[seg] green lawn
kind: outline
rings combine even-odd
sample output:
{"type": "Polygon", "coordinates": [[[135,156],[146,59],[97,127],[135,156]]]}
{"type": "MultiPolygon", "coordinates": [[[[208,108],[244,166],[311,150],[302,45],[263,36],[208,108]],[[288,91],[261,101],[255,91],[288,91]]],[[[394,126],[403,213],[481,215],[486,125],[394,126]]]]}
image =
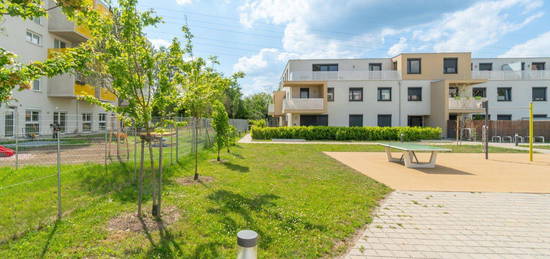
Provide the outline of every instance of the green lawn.
{"type": "MultiPolygon", "coordinates": [[[[533,147],[536,149],[550,149],[550,145],[534,145],[533,147]]],[[[529,147],[529,145],[519,145],[522,147],[529,147]]]]}
{"type": "MultiPolygon", "coordinates": [[[[27,167],[18,171],[0,169],[0,258],[71,257],[152,257],[159,258],[176,257],[223,258],[236,256],[235,234],[241,229],[253,229],[261,234],[259,256],[265,258],[311,258],[341,254],[347,247],[345,241],[371,220],[371,213],[378,201],[388,193],[390,189],[324,155],[321,151],[382,151],[382,147],[373,145],[326,145],[245,144],[234,147],[231,154],[223,153],[225,163],[211,162],[216,155],[209,150],[201,152],[200,169],[203,174],[214,177],[215,182],[188,186],[178,185],[173,179],[192,175],[191,157],[184,157],[180,166],[165,169],[164,206],[174,206],[180,210],[181,218],[161,232],[153,231],[145,233],[123,232],[110,232],[106,227],[109,220],[118,215],[136,210],[134,185],[128,185],[134,176],[131,165],[111,164],[108,171],[101,165],[88,164],[63,167],[63,199],[65,219],[56,224],[52,223],[55,215],[56,177],[49,177],[35,182],[9,187],[26,179],[38,179],[55,173],[55,167],[27,167]]],[[[481,147],[448,145],[456,152],[480,152],[481,147]]],[[[511,150],[498,148],[491,152],[507,152],[511,150]]],[[[149,201],[145,208],[149,209],[149,201]]]]}

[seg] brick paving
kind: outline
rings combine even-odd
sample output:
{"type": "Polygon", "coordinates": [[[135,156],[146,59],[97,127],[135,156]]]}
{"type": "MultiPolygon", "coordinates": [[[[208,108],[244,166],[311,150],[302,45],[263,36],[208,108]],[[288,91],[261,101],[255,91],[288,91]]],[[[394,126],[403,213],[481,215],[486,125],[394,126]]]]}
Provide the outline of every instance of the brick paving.
{"type": "Polygon", "coordinates": [[[344,258],[550,258],[550,194],[498,193],[476,192],[435,192],[395,191],[386,198],[376,212],[372,222],[357,241],[351,250],[346,254],[344,258]]]}

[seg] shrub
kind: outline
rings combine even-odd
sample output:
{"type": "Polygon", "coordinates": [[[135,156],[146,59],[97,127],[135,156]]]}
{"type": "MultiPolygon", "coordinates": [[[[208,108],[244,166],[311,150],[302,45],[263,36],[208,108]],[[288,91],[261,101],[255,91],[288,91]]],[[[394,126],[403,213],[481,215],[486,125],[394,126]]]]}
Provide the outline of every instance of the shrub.
{"type": "Polygon", "coordinates": [[[340,127],[318,126],[297,126],[293,127],[253,127],[251,133],[253,139],[272,139],[276,138],[289,139],[324,140],[351,140],[366,141],[389,140],[400,140],[401,138],[405,141],[415,141],[425,139],[439,139],[442,133],[441,128],[421,127],[340,127]]]}
{"type": "Polygon", "coordinates": [[[266,120],[262,119],[257,119],[259,120],[249,120],[249,122],[252,127],[256,127],[263,128],[267,126],[266,120]]]}

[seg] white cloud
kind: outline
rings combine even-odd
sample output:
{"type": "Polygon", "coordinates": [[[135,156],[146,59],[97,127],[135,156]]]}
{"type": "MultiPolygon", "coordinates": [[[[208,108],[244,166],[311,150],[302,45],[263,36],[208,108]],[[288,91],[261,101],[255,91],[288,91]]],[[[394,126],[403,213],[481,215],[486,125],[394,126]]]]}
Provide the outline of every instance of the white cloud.
{"type": "Polygon", "coordinates": [[[176,0],[176,3],[179,5],[183,5],[192,4],[193,0],[176,0]]]}
{"type": "Polygon", "coordinates": [[[277,24],[287,23],[295,20],[300,17],[304,17],[304,15],[310,13],[311,6],[316,0],[302,0],[298,1],[294,0],[248,0],[245,4],[240,7],[240,22],[247,27],[252,27],[255,22],[259,20],[265,20],[277,24]]]}
{"type": "Polygon", "coordinates": [[[239,71],[247,73],[251,73],[267,67],[268,63],[268,59],[276,58],[278,54],[278,50],[271,48],[262,48],[258,54],[248,57],[244,56],[239,58],[238,63],[234,64],[233,69],[235,72],[239,71]]]}
{"type": "Polygon", "coordinates": [[[150,39],[150,41],[153,45],[155,48],[166,47],[170,46],[171,42],[163,39],[150,39]]]}
{"type": "Polygon", "coordinates": [[[256,76],[248,77],[247,82],[242,82],[242,90],[244,95],[250,95],[255,93],[264,92],[271,92],[277,89],[278,85],[278,74],[267,74],[269,75],[256,76]]]}
{"type": "Polygon", "coordinates": [[[403,37],[401,37],[398,43],[395,44],[390,47],[387,53],[390,56],[395,56],[402,52],[403,52],[404,49],[407,48],[407,39],[403,37]]]}
{"type": "Polygon", "coordinates": [[[525,42],[514,46],[509,50],[503,54],[498,57],[533,57],[550,56],[550,30],[548,32],[541,34],[536,37],[525,42]]]}
{"type": "Polygon", "coordinates": [[[504,35],[522,28],[534,20],[542,16],[543,12],[529,13],[538,6],[542,5],[542,1],[538,0],[534,1],[526,0],[503,0],[499,1],[482,1],[475,4],[466,9],[448,14],[444,14],[442,19],[422,26],[412,34],[415,40],[430,42],[433,46],[433,50],[437,52],[452,51],[475,51],[492,44],[496,42],[504,35]],[[511,17],[510,12],[515,10],[522,10],[524,16],[511,17]]]}

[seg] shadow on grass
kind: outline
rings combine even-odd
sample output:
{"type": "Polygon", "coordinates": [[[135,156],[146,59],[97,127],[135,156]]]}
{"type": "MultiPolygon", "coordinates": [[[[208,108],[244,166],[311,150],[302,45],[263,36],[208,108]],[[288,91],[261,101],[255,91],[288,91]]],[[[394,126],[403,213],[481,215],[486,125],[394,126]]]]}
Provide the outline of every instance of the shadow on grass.
{"type": "Polygon", "coordinates": [[[250,171],[249,167],[245,166],[243,166],[229,162],[222,163],[225,167],[231,170],[245,173],[250,171]]]}
{"type": "Polygon", "coordinates": [[[55,222],[52,229],[48,235],[46,243],[43,248],[41,253],[40,258],[45,258],[45,256],[48,251],[51,241],[53,238],[53,237],[57,231],[58,226],[59,222],[60,221],[55,221],[55,222]]]}
{"type": "Polygon", "coordinates": [[[146,258],[180,258],[182,254],[182,249],[176,241],[173,235],[164,225],[162,221],[157,221],[158,226],[159,230],[159,238],[158,242],[155,241],[150,231],[144,221],[140,218],[141,223],[146,237],[151,245],[151,249],[147,253],[146,258]]]}

